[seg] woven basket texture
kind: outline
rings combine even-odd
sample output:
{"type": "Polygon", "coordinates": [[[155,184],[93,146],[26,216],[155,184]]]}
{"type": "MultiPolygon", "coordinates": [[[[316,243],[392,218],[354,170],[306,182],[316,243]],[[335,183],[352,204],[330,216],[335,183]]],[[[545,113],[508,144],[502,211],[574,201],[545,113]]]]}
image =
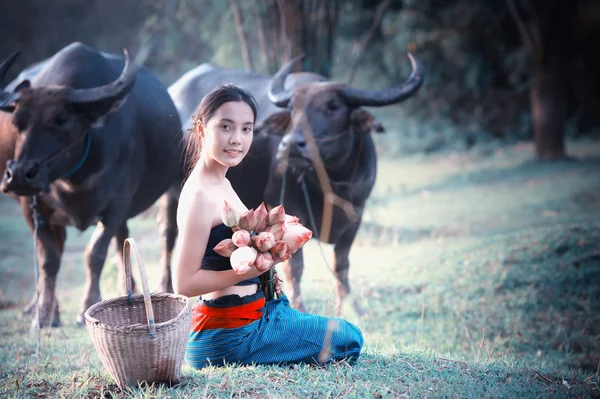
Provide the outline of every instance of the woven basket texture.
{"type": "Polygon", "coordinates": [[[125,277],[128,295],[102,301],[91,306],[85,313],[86,325],[96,350],[104,366],[119,387],[136,386],[143,382],[149,383],[160,382],[172,384],[179,380],[191,323],[191,307],[189,297],[166,293],[149,293],[146,273],[142,259],[134,239],[128,238],[124,245],[125,277]],[[144,294],[131,294],[131,285],[130,248],[133,252],[140,272],[144,294]]]}

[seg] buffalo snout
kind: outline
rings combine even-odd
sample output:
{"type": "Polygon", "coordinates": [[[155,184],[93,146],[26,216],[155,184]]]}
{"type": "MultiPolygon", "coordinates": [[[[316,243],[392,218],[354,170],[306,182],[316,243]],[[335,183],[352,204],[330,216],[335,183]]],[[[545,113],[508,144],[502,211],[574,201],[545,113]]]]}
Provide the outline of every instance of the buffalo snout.
{"type": "Polygon", "coordinates": [[[47,172],[46,168],[42,167],[39,162],[31,161],[25,161],[11,160],[7,162],[5,172],[0,187],[1,190],[6,193],[11,192],[17,195],[24,196],[38,195],[41,192],[49,192],[47,172]]]}
{"type": "Polygon", "coordinates": [[[276,156],[276,160],[279,162],[286,160],[288,165],[292,166],[295,169],[301,170],[310,169],[312,165],[306,142],[302,134],[287,134],[280,142],[276,156]]]}
{"type": "Polygon", "coordinates": [[[290,144],[290,158],[298,158],[303,159],[310,160],[310,156],[306,142],[303,134],[296,134],[291,136],[289,146],[290,144]]]}

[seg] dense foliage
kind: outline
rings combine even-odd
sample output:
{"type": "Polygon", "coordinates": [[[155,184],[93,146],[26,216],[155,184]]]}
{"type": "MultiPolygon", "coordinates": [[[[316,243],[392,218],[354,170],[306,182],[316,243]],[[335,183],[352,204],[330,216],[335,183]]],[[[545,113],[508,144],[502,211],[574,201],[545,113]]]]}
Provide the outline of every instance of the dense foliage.
{"type": "MultiPolygon", "coordinates": [[[[531,53],[525,45],[505,0],[432,0],[332,1],[325,8],[305,0],[249,2],[240,1],[176,0],[121,2],[62,0],[53,2],[29,1],[12,3],[0,14],[0,31],[11,39],[0,42],[0,55],[7,55],[16,49],[22,49],[21,58],[8,78],[14,77],[20,68],[50,55],[69,43],[77,40],[106,51],[120,53],[125,46],[134,51],[149,37],[157,39],[158,46],[147,65],[168,85],[188,70],[204,61],[240,69],[249,67],[260,72],[273,73],[287,57],[301,51],[309,53],[302,67],[360,87],[386,87],[403,81],[411,71],[406,53],[411,50],[421,59],[426,69],[427,83],[416,97],[407,102],[375,111],[393,137],[428,138],[425,150],[434,150],[452,143],[466,147],[491,137],[529,139],[532,133],[529,94],[534,78],[534,64],[531,53]],[[278,3],[289,3],[301,11],[301,47],[292,49],[285,41],[285,30],[275,9],[278,3]],[[249,59],[244,59],[238,26],[243,33],[249,59]],[[335,28],[330,39],[322,22],[333,21],[335,28]],[[237,4],[241,12],[237,27],[232,6],[237,4]]],[[[600,122],[599,80],[594,72],[599,68],[596,42],[600,34],[591,17],[580,22],[573,44],[573,59],[568,90],[568,110],[565,133],[572,136],[597,132],[600,122]]],[[[537,6],[537,18],[545,18],[548,3],[529,0],[520,4],[537,6]]],[[[583,6],[592,2],[580,0],[579,10],[586,10],[583,6]]]]}

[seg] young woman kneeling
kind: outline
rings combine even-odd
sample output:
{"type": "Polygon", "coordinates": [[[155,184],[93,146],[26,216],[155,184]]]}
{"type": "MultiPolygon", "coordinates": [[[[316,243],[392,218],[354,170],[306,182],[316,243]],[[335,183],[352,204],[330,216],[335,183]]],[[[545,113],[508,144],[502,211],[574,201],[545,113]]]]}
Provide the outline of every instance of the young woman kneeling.
{"type": "MultiPolygon", "coordinates": [[[[251,94],[233,85],[223,85],[214,89],[201,101],[193,118],[192,169],[181,192],[177,216],[179,235],[173,258],[174,282],[175,292],[190,297],[201,296],[193,309],[192,326],[186,351],[186,362],[195,369],[210,365],[219,366],[226,364],[248,365],[254,364],[326,363],[343,359],[354,361],[359,357],[364,340],[359,327],[339,318],[331,318],[299,312],[291,308],[286,296],[266,302],[263,292],[259,287],[260,272],[254,267],[247,274],[236,274],[230,264],[230,259],[214,252],[213,248],[221,241],[232,236],[232,229],[222,222],[222,208],[225,200],[241,214],[247,210],[226,178],[228,168],[237,166],[247,154],[253,139],[253,129],[257,113],[257,106],[251,94]]],[[[282,286],[279,281],[275,290],[280,293],[282,286]]]]}

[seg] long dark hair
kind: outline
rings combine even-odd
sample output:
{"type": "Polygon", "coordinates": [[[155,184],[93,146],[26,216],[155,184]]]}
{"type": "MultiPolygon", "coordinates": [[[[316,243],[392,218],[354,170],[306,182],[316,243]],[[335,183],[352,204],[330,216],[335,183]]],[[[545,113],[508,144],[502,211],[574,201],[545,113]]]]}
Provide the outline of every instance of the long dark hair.
{"type": "Polygon", "coordinates": [[[188,140],[186,146],[186,163],[189,176],[189,174],[195,165],[199,158],[202,147],[201,139],[198,135],[196,125],[199,120],[205,126],[214,115],[218,108],[225,103],[242,101],[249,105],[254,115],[254,123],[256,122],[257,110],[258,107],[255,98],[247,91],[230,83],[215,87],[203,98],[192,116],[192,123],[189,129],[188,140]]]}

